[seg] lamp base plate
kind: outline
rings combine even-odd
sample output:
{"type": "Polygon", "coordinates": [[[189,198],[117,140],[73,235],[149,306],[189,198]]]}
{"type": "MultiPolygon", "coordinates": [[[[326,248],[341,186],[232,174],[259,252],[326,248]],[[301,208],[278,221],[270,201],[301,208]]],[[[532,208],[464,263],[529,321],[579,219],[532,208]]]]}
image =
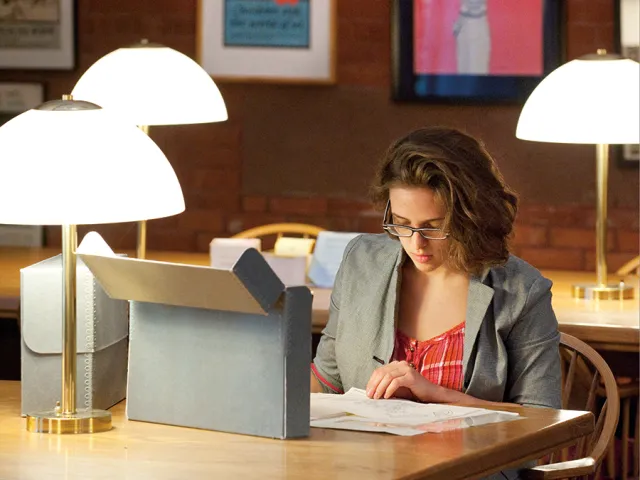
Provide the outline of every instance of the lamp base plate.
{"type": "Polygon", "coordinates": [[[63,414],[54,410],[50,411],[27,414],[27,431],[35,433],[68,434],[91,433],[96,433],[110,430],[112,426],[111,413],[103,410],[89,409],[78,409],[75,414],[63,414]]]}
{"type": "Polygon", "coordinates": [[[634,299],[634,290],[632,286],[621,283],[602,286],[592,284],[572,285],[572,294],[573,298],[607,300],[615,300],[634,299]]]}

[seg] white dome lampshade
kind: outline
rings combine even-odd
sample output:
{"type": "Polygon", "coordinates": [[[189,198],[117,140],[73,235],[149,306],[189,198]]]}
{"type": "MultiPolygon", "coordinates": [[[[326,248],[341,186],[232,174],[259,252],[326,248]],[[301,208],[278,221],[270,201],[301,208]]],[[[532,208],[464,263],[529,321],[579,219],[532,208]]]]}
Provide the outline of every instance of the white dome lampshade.
{"type": "Polygon", "coordinates": [[[19,115],[0,127],[0,177],[3,185],[0,191],[0,223],[30,225],[96,224],[134,221],[170,216],[184,211],[185,207],[182,191],[174,170],[160,148],[134,124],[124,122],[109,111],[91,103],[73,100],[58,100],[49,102],[19,115]]]}
{"type": "Polygon", "coordinates": [[[515,136],[524,140],[563,143],[590,144],[631,144],[640,142],[640,64],[632,60],[601,52],[600,54],[587,55],[567,63],[550,73],[535,89],[525,103],[519,118],[515,136]]]}
{"type": "Polygon", "coordinates": [[[226,121],[228,117],[225,104],[218,88],[207,72],[188,56],[168,47],[143,40],[139,43],[128,47],[119,48],[96,61],[79,79],[72,92],[74,99],[90,101],[107,109],[113,109],[138,126],[190,124],[226,121]]]}

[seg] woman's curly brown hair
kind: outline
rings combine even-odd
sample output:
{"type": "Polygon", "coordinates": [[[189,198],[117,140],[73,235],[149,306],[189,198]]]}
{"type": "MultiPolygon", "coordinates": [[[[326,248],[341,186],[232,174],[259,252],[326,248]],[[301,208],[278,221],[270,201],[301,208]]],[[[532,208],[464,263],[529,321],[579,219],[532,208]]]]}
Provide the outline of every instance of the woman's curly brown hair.
{"type": "Polygon", "coordinates": [[[430,127],[417,130],[398,140],[391,145],[379,166],[371,190],[372,200],[382,209],[389,198],[389,189],[393,187],[427,187],[433,190],[446,209],[446,213],[443,228],[449,235],[449,263],[453,269],[479,275],[488,267],[505,264],[509,255],[508,242],[516,215],[518,200],[517,196],[505,183],[492,157],[478,140],[456,129],[443,127],[430,127]]]}

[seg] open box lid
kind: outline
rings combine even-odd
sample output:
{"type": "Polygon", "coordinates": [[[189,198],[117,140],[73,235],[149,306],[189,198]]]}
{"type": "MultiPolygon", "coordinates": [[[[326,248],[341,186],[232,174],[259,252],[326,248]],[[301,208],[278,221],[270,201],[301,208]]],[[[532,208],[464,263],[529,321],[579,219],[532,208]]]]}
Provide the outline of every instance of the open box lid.
{"type": "Polygon", "coordinates": [[[284,285],[257,250],[249,249],[242,254],[231,270],[214,269],[210,267],[180,264],[116,256],[99,234],[91,232],[85,236],[77,251],[78,256],[91,271],[107,294],[112,298],[169,305],[267,315],[269,309],[273,307],[285,289],[284,285]]]}

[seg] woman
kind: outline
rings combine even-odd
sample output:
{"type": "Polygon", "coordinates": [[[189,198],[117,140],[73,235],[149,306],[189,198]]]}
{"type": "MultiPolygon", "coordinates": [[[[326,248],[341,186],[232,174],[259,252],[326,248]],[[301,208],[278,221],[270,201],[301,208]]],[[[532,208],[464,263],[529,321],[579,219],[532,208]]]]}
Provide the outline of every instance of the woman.
{"type": "Polygon", "coordinates": [[[509,253],[507,243],[517,211],[517,197],[505,184],[491,157],[477,140],[457,130],[445,128],[425,128],[414,132],[392,144],[381,164],[372,190],[375,202],[386,206],[382,224],[387,234],[358,236],[347,246],[332,294],[329,319],[312,365],[311,392],[342,392],[354,387],[365,389],[370,398],[402,397],[424,402],[468,404],[509,403],[560,408],[560,371],[557,322],[551,306],[551,283],[533,267],[509,253]]]}

